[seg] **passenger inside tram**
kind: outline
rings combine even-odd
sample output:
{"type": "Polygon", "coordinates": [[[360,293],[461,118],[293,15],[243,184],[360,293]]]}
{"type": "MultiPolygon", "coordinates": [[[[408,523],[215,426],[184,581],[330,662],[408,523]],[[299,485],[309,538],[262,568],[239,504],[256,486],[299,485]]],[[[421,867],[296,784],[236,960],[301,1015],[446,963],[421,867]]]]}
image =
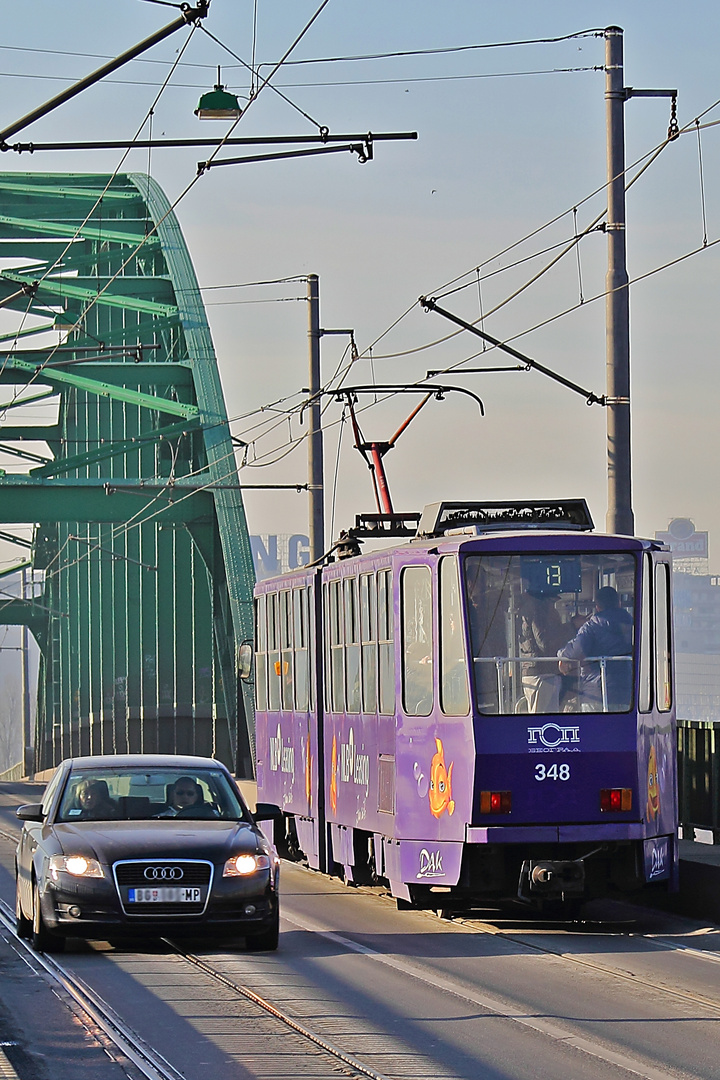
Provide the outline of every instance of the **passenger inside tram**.
{"type": "Polygon", "coordinates": [[[543,658],[558,655],[558,650],[567,643],[571,629],[571,623],[563,623],[553,597],[533,590],[525,593],[521,598],[519,651],[521,658],[532,658],[522,664],[521,668],[524,699],[518,702],[521,710],[533,713],[559,713],[562,683],[560,671],[556,665],[543,658]]]}

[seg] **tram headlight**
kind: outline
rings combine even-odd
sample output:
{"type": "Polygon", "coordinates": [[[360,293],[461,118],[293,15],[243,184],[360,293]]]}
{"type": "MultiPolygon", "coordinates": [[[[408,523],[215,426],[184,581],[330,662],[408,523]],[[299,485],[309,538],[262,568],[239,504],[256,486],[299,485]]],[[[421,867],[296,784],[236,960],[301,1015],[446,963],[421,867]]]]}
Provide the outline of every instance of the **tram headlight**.
{"type": "Polygon", "coordinates": [[[60,872],[65,872],[75,877],[104,878],[103,868],[97,860],[80,855],[53,855],[49,861],[49,872],[54,881],[58,880],[60,872]]]}
{"type": "Polygon", "coordinates": [[[268,856],[263,854],[255,854],[243,853],[228,859],[223,870],[223,877],[242,877],[247,876],[261,870],[267,870],[270,866],[270,860],[268,856]]]}

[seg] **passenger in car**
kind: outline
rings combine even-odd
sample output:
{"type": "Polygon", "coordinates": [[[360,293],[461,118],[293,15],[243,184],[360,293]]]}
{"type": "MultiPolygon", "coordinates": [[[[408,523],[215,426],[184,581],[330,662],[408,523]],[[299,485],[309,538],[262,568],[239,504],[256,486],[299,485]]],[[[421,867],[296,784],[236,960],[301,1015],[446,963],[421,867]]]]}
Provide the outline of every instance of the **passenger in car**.
{"type": "Polygon", "coordinates": [[[115,802],[111,799],[106,781],[85,779],[79,784],[76,793],[77,801],[81,811],[80,818],[87,820],[107,820],[116,819],[120,816],[115,802]]]}

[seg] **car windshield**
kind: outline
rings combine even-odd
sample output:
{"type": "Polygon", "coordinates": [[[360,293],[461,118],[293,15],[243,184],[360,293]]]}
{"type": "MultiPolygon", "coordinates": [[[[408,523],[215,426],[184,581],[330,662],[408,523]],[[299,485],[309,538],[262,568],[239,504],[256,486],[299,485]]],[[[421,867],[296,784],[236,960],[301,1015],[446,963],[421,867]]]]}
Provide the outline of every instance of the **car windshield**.
{"type": "Polygon", "coordinates": [[[220,770],[169,768],[146,769],[129,767],[114,769],[102,768],[75,770],[68,777],[57,816],[57,822],[129,820],[215,819],[251,822],[250,814],[237,795],[224,772],[220,770]]]}
{"type": "Polygon", "coordinates": [[[612,712],[627,712],[633,701],[634,661],[635,560],[631,554],[597,553],[469,556],[465,562],[465,575],[476,699],[479,710],[485,714],[612,712]]]}

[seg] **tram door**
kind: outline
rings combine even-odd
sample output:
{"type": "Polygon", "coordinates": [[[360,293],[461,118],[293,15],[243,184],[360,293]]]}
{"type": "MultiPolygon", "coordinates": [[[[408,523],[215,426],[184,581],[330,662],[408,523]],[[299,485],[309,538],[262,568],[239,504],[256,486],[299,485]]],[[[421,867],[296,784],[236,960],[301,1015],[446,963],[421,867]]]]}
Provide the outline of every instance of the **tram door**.
{"type": "Polygon", "coordinates": [[[299,845],[313,867],[318,867],[321,852],[318,795],[321,746],[318,735],[320,713],[316,707],[316,579],[296,576],[263,584],[255,602],[256,634],[256,722],[258,799],[279,805],[286,814],[293,816],[299,845]]]}
{"type": "Polygon", "coordinates": [[[673,876],[677,865],[676,836],[677,807],[676,730],[675,716],[671,586],[671,566],[667,554],[644,552],[643,557],[640,656],[638,688],[638,786],[641,814],[645,827],[644,854],[646,880],[653,881],[666,879],[673,876]]]}

